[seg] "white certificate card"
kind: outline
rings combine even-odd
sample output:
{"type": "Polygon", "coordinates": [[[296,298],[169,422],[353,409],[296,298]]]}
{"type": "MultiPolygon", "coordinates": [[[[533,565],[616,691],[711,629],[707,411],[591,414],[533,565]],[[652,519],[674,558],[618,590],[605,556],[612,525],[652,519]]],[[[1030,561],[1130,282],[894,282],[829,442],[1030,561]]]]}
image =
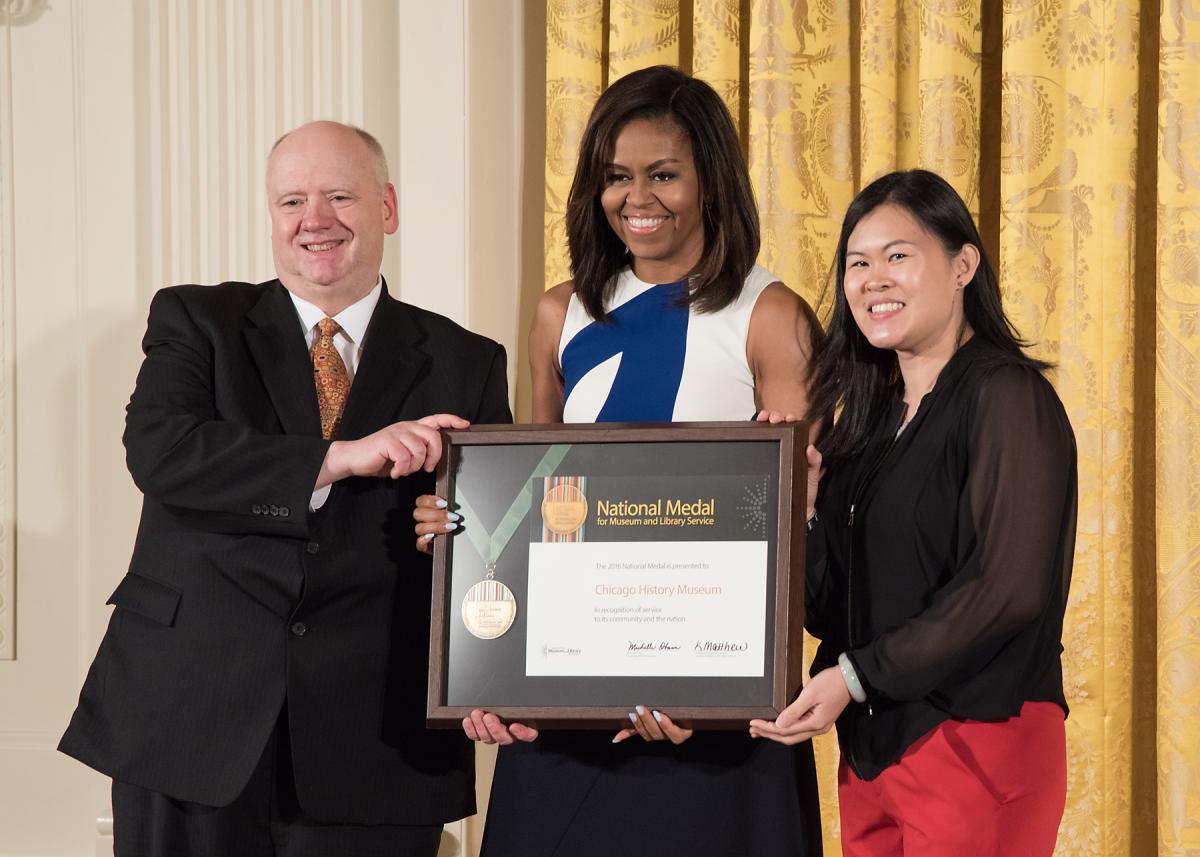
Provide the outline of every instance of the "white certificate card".
{"type": "Polygon", "coordinates": [[[618,676],[763,677],[767,657],[764,651],[768,547],[767,541],[674,540],[670,541],[592,541],[531,543],[529,557],[526,666],[528,676],[618,676]]]}

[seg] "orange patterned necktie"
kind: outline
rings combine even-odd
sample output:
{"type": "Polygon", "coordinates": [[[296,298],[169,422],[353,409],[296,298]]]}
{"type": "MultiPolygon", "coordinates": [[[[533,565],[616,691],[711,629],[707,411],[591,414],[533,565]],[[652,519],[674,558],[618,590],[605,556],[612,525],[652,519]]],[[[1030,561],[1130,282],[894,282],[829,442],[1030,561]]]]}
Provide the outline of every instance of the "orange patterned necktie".
{"type": "Polygon", "coordinates": [[[334,336],[342,329],[332,318],[325,318],[318,323],[318,335],[312,346],[311,353],[323,438],[328,440],[335,439],[350,387],[347,371],[344,363],[334,344],[334,336]]]}

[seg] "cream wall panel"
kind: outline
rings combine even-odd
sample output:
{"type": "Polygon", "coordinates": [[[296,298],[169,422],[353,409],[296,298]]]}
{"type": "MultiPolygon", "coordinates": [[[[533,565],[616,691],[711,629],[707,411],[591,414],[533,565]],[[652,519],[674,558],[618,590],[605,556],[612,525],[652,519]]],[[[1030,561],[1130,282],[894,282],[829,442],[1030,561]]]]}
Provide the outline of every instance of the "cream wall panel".
{"type": "MultiPolygon", "coordinates": [[[[0,0],[0,9],[32,9],[21,21],[0,20],[0,659],[0,689],[0,856],[111,854],[107,780],[53,751],[110,613],[103,603],[127,566],[140,499],[125,470],[120,440],[124,408],[140,360],[139,341],[153,291],[171,283],[270,278],[273,274],[264,191],[265,155],[278,134],[310,118],[332,118],[363,125],[381,138],[400,195],[401,229],[385,251],[384,273],[401,298],[447,314],[501,340],[515,356],[519,234],[521,4],[372,0],[0,0]]],[[[477,820],[448,826],[443,854],[475,854],[481,826],[477,820]]],[[[481,785],[490,782],[490,758],[481,761],[481,785]]]]}
{"type": "MultiPolygon", "coordinates": [[[[517,369],[520,304],[520,218],[522,211],[522,160],[524,148],[524,34],[520,3],[473,3],[467,25],[466,43],[468,78],[466,84],[466,223],[466,323],[474,330],[505,344],[508,353],[509,389],[514,392],[517,369]]],[[[533,62],[544,63],[544,56],[533,56],[533,62]]]]}
{"type": "Polygon", "coordinates": [[[401,295],[405,299],[461,321],[466,319],[466,197],[465,8],[463,0],[449,0],[443,3],[405,3],[399,29],[400,101],[404,108],[400,123],[400,205],[401,295]]]}
{"type": "Polygon", "coordinates": [[[0,771],[21,773],[0,778],[0,847],[4,854],[92,854],[97,844],[97,817],[107,812],[104,779],[53,751],[107,612],[102,604],[125,563],[138,498],[122,468],[119,441],[122,409],[137,360],[137,337],[127,332],[141,323],[136,292],[131,98],[132,21],[129,6],[66,0],[27,18],[10,20],[5,30],[12,98],[2,134],[11,142],[11,246],[3,264],[11,275],[12,303],[4,306],[4,324],[14,331],[15,447],[4,463],[18,462],[14,505],[19,607],[17,659],[0,668],[0,771]]]}
{"type": "Polygon", "coordinates": [[[14,311],[13,226],[12,109],[10,29],[6,22],[0,25],[0,660],[10,660],[15,654],[14,622],[15,562],[14,523],[15,456],[14,433],[14,311]]]}

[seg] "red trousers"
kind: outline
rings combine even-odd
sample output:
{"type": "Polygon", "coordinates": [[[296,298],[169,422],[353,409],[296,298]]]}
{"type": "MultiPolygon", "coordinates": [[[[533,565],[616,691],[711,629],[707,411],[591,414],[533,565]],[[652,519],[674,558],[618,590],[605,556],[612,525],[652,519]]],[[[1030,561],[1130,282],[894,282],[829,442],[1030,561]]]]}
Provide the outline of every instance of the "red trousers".
{"type": "Polygon", "coordinates": [[[902,757],[872,781],[862,781],[842,762],[838,771],[843,857],[1036,857],[1052,855],[1065,804],[1066,786],[1066,754],[1063,710],[1054,703],[1025,703],[1019,716],[1000,722],[946,721],[914,743],[902,757]]]}

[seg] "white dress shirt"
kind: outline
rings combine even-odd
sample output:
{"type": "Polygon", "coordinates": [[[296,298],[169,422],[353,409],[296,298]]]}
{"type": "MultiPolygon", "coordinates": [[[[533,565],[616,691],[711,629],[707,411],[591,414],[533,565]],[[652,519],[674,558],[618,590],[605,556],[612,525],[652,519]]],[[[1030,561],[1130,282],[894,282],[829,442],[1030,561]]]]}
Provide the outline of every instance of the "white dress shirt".
{"type": "MultiPolygon", "coordinates": [[[[382,291],[382,277],[368,294],[333,317],[341,329],[334,337],[334,344],[345,366],[348,383],[352,384],[361,359],[367,328],[382,291]]],[[[310,351],[319,333],[317,326],[326,316],[321,309],[289,292],[291,298],[298,314],[299,323],[304,331],[306,346],[310,351]]],[[[332,485],[315,490],[309,503],[311,512],[321,508],[328,498],[332,485]]]]}

